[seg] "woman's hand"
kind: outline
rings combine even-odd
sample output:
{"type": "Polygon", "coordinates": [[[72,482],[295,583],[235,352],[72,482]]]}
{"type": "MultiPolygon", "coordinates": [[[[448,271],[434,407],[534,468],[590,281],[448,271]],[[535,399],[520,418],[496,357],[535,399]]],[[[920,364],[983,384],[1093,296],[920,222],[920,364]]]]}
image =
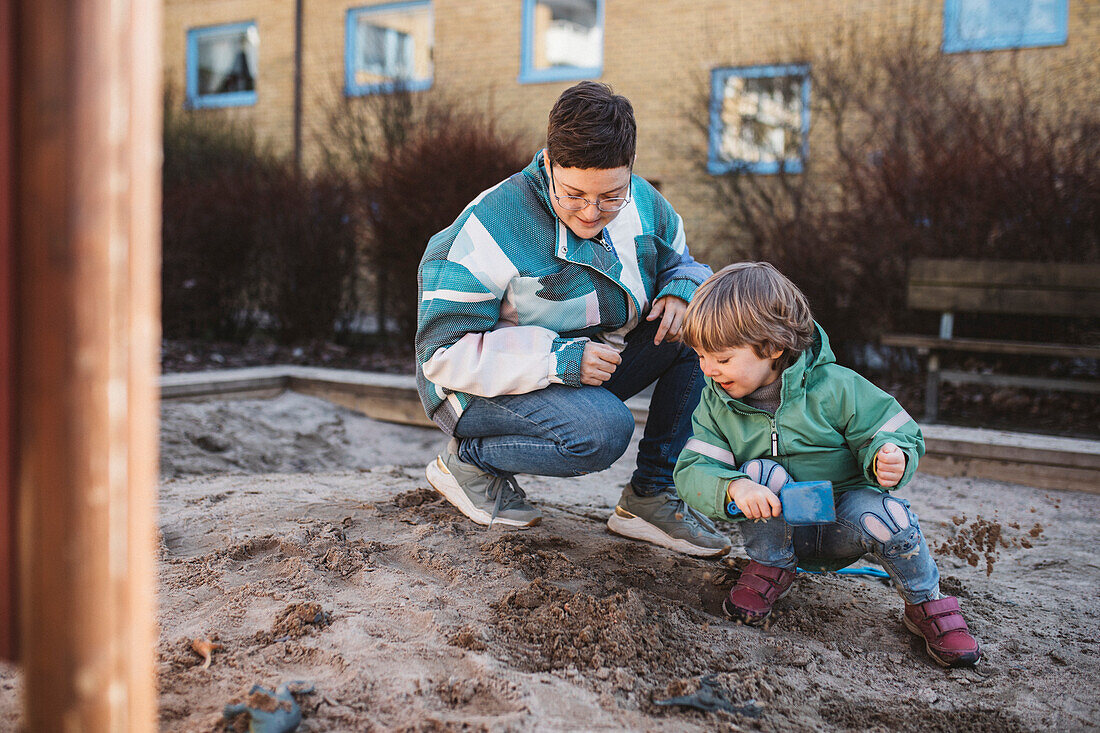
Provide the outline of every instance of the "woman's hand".
{"type": "Polygon", "coordinates": [[[654,345],[660,345],[662,341],[674,342],[679,340],[684,316],[688,305],[686,301],[678,297],[669,295],[658,299],[654,302],[650,312],[646,317],[646,321],[652,321],[660,317],[662,319],[654,340],[654,345]]]}
{"type": "Polygon", "coordinates": [[[580,379],[584,385],[600,386],[610,378],[621,361],[621,356],[615,349],[605,344],[593,341],[589,341],[585,346],[581,361],[580,379]]]}
{"type": "Polygon", "coordinates": [[[747,478],[741,478],[730,482],[727,491],[727,499],[734,502],[744,515],[750,519],[765,519],[781,516],[782,508],[780,499],[772,490],[747,478]]]}

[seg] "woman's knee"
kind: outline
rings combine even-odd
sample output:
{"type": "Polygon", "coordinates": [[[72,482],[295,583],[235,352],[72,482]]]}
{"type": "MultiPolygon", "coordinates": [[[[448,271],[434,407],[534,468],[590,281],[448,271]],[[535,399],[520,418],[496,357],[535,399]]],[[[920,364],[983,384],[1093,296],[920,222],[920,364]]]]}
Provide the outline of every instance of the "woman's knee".
{"type": "Polygon", "coordinates": [[[586,416],[585,429],[576,431],[565,439],[561,446],[562,451],[575,465],[575,472],[579,474],[596,472],[606,469],[626,451],[632,437],[635,425],[633,415],[624,404],[619,403],[599,415],[586,416]]]}

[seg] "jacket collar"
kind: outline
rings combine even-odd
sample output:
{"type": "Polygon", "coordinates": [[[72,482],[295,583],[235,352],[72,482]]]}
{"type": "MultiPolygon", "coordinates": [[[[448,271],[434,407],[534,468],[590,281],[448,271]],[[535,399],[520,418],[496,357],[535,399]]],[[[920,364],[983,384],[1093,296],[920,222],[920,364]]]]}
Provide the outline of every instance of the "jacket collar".
{"type": "MultiPolygon", "coordinates": [[[[616,254],[591,240],[578,237],[557,217],[551,204],[549,182],[549,174],[545,165],[545,149],[538,152],[523,172],[525,177],[555,228],[555,257],[563,261],[591,267],[617,280],[622,272],[622,265],[616,254]]],[[[607,234],[606,228],[603,234],[606,240],[607,234]]]]}

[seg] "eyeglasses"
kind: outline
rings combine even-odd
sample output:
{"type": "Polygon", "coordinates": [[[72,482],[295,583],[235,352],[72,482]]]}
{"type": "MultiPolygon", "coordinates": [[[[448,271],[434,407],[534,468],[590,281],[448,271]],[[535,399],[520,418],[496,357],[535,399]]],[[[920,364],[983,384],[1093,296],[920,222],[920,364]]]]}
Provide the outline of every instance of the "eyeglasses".
{"type": "MultiPolygon", "coordinates": [[[[626,207],[631,201],[630,197],[618,197],[599,199],[592,201],[582,197],[566,195],[560,196],[556,194],[552,164],[547,155],[547,161],[549,165],[552,194],[562,208],[571,211],[577,211],[585,209],[588,205],[594,205],[600,212],[617,212],[626,207]]],[[[630,168],[631,180],[628,184],[628,194],[632,185],[632,164],[630,168]]]]}

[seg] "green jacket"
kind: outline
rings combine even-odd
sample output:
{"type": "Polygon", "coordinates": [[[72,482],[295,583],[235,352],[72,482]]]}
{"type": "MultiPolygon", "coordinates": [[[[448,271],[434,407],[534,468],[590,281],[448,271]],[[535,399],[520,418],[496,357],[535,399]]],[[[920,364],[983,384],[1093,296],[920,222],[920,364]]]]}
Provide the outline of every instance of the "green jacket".
{"type": "Polygon", "coordinates": [[[875,480],[872,463],[879,449],[887,442],[895,443],[906,455],[907,466],[898,488],[909,482],[926,447],[919,427],[895,399],[852,370],[837,365],[824,331],[817,325],[813,345],[782,373],[781,402],[774,416],[727,395],[717,384],[707,377],[699,405],[693,415],[694,434],[681,454],[673,475],[680,495],[690,506],[712,518],[732,520],[725,512],[727,486],[732,480],[747,477],[737,467],[754,458],[771,458],[784,466],[795,481],[830,480],[836,493],[866,487],[886,492],[875,480]]]}

